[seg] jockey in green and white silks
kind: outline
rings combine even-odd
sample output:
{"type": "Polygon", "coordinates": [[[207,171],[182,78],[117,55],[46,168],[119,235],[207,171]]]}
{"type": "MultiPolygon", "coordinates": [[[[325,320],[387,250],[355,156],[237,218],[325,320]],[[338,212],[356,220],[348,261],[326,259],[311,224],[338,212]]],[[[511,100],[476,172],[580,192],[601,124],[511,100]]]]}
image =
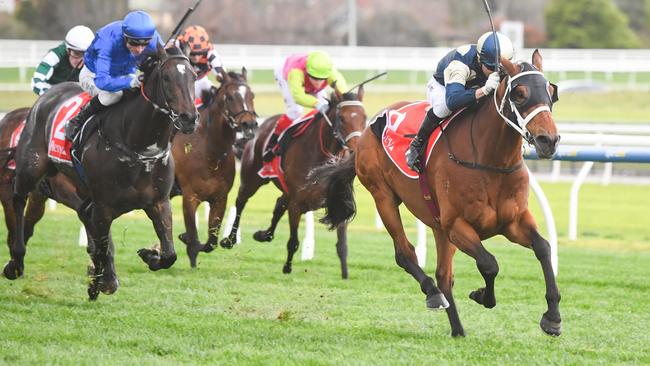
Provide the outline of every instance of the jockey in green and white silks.
{"type": "Polygon", "coordinates": [[[79,82],[79,73],[83,65],[83,57],[86,50],[91,43],[94,37],[94,33],[87,26],[77,25],[68,31],[63,42],[56,47],[49,50],[37,67],[33,75],[31,83],[32,89],[36,94],[40,96],[56,84],[67,81],[79,82]]]}
{"type": "Polygon", "coordinates": [[[417,134],[406,153],[406,161],[409,167],[418,173],[422,172],[421,156],[426,148],[429,137],[440,121],[449,116],[453,112],[470,105],[481,98],[488,95],[498,87],[500,80],[495,63],[498,44],[501,57],[511,60],[514,55],[514,48],[509,38],[498,32],[496,43],[493,32],[487,32],[480,37],[476,45],[463,45],[451,51],[439,61],[435,73],[428,82],[426,95],[431,107],[424,119],[417,134]]]}
{"type": "Polygon", "coordinates": [[[327,86],[334,85],[340,93],[345,93],[348,89],[346,81],[342,74],[335,68],[329,55],[321,51],[313,51],[307,54],[297,54],[290,56],[280,65],[274,71],[275,78],[280,88],[286,108],[286,112],[279,119],[263,155],[264,161],[271,161],[278,151],[275,148],[279,138],[283,132],[303,116],[305,108],[316,109],[322,113],[326,113],[330,103],[326,100],[327,86]]]}

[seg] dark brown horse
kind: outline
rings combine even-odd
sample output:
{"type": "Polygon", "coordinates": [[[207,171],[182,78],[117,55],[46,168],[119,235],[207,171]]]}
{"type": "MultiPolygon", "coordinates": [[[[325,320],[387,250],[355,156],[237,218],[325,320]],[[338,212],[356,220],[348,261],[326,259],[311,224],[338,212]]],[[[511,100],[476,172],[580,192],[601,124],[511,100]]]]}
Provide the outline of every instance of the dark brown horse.
{"type": "Polygon", "coordinates": [[[432,309],[446,308],[453,336],[461,336],[465,334],[458,315],[452,294],[454,280],[453,257],[457,248],[475,259],[478,269],[485,281],[485,286],[471,293],[470,298],[487,308],[495,307],[494,281],[499,269],[496,258],[486,250],[481,241],[499,234],[533,251],[541,265],[546,286],[547,311],[543,315],[539,326],[547,333],[555,336],[561,334],[561,321],[559,309],[560,295],[552,269],[549,244],[538,232],[537,225],[528,207],[528,174],[522,162],[522,135],[535,146],[540,157],[549,158],[554,154],[559,138],[550,109],[555,91],[542,74],[542,58],[536,50],[531,63],[516,65],[506,60],[501,60],[506,73],[494,97],[491,96],[476,108],[458,116],[443,133],[442,142],[436,145],[426,166],[427,185],[433,199],[439,206],[440,218],[434,218],[434,209],[426,204],[417,180],[408,178],[398,171],[383,150],[380,141],[368,127],[361,137],[355,155],[314,172],[314,181],[330,187],[327,196],[327,216],[323,219],[334,226],[347,221],[355,212],[351,184],[355,174],[372,195],[382,220],[394,243],[396,263],[417,280],[426,298],[426,305],[432,309]],[[419,267],[414,249],[406,236],[400,217],[399,206],[402,202],[419,219],[433,229],[437,251],[436,287],[432,279],[419,267]],[[502,115],[507,116],[510,123],[506,124],[502,115]],[[497,104],[507,106],[498,111],[497,104]]]}
{"type": "Polygon", "coordinates": [[[176,165],[175,176],[183,194],[183,209],[186,232],[179,235],[179,239],[187,245],[187,253],[192,267],[196,267],[196,258],[200,251],[211,252],[217,243],[219,232],[227,202],[227,196],[233,184],[235,173],[235,158],[232,147],[238,131],[248,139],[252,138],[257,124],[256,115],[253,103],[254,96],[247,82],[246,69],[242,69],[242,74],[231,72],[218,76],[221,85],[218,89],[214,87],[202,97],[204,107],[200,114],[200,123],[194,134],[174,136],[172,152],[176,165]],[[200,203],[205,201],[209,202],[210,208],[208,223],[208,240],[203,246],[199,241],[195,219],[196,209],[200,203]]]}
{"type": "Polygon", "coordinates": [[[172,235],[172,218],[169,200],[169,195],[173,182],[174,164],[170,154],[170,138],[174,126],[186,134],[194,131],[198,117],[194,101],[194,82],[196,77],[187,58],[177,49],[159,50],[143,63],[144,79],[142,89],[134,93],[126,93],[120,102],[97,115],[97,132],[90,135],[80,152],[81,163],[87,179],[83,182],[71,165],[54,161],[48,157],[48,135],[53,117],[60,105],[82,91],[76,82],[58,84],[38,99],[29,114],[16,154],[16,173],[14,203],[16,215],[16,239],[11,251],[11,259],[4,268],[6,278],[14,279],[22,275],[24,267],[24,210],[27,196],[45,176],[60,172],[73,181],[78,194],[85,202],[77,211],[89,234],[93,238],[95,249],[91,256],[94,266],[94,275],[88,289],[90,300],[96,299],[100,291],[107,294],[115,293],[119,285],[114,266],[114,249],[110,233],[111,222],[121,215],[134,209],[142,208],[152,221],[162,250],[142,249],[138,252],[151,270],[169,268],[176,260],[172,235]]]}
{"type": "MultiPolygon", "coordinates": [[[[331,94],[330,107],[327,116],[317,115],[315,121],[297,138],[290,142],[282,158],[286,184],[288,189],[277,199],[270,227],[266,230],[256,232],[254,238],[259,241],[271,241],[278,221],[288,208],[289,213],[290,237],[287,243],[287,259],[283,269],[283,273],[291,273],[293,256],[299,247],[298,227],[302,213],[322,207],[322,198],[325,192],[321,187],[307,185],[307,174],[313,168],[340,154],[355,149],[361,132],[365,128],[366,116],[362,101],[364,87],[360,86],[357,93],[331,94]]],[[[261,186],[270,181],[257,175],[262,166],[262,153],[265,141],[272,132],[279,116],[273,116],[266,120],[260,127],[254,139],[246,144],[242,158],[240,186],[236,202],[237,213],[230,235],[222,240],[221,245],[225,247],[232,247],[236,242],[236,236],[241,215],[247,201],[261,186]]],[[[340,260],[343,278],[347,278],[347,249],[346,226],[338,227],[337,253],[340,260]]],[[[281,185],[277,179],[273,179],[274,184],[282,191],[281,185]]]]}
{"type": "MultiPolygon", "coordinates": [[[[9,168],[10,161],[14,158],[16,147],[11,145],[11,137],[28,115],[30,108],[25,107],[7,113],[0,121],[0,200],[3,206],[5,222],[7,229],[7,243],[10,249],[15,238],[16,224],[15,214],[12,203],[13,195],[12,183],[15,175],[15,170],[9,168]]],[[[77,196],[72,182],[61,174],[57,174],[52,177],[46,178],[39,187],[30,193],[25,215],[25,244],[33,234],[35,225],[43,217],[46,199],[51,198],[75,210],[84,202],[77,196]]],[[[92,245],[89,245],[88,250],[92,251],[92,245]]]]}

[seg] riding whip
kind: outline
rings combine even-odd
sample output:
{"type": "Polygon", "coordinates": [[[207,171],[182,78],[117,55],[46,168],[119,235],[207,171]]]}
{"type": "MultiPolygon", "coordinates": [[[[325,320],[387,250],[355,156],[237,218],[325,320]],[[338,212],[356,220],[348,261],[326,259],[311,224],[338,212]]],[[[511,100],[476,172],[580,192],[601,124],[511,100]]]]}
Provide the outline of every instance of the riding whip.
{"type": "Polygon", "coordinates": [[[496,69],[495,71],[499,72],[500,68],[500,47],[495,29],[492,18],[490,9],[487,0],[483,0],[485,9],[488,15],[491,26],[492,31],[495,44],[496,51],[495,60],[495,65],[496,69]]]}
{"type": "Polygon", "coordinates": [[[383,72],[362,82],[351,88],[347,93],[351,92],[351,91],[368,83],[385,75],[387,75],[387,72],[383,72]]]}
{"type": "Polygon", "coordinates": [[[174,29],[171,34],[170,36],[165,43],[166,47],[168,45],[170,41],[176,37],[180,32],[184,24],[187,19],[191,14],[198,6],[201,2],[203,0],[197,0],[197,1],[192,7],[188,8],[186,12],[174,29]]]}

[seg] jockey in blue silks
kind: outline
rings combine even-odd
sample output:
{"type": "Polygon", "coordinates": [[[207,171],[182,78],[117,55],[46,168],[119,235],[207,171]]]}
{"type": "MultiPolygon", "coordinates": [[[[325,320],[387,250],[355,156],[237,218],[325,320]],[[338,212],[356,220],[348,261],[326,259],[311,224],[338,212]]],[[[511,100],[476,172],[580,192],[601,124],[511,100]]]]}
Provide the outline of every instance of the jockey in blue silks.
{"type": "Polygon", "coordinates": [[[478,100],[490,94],[498,87],[500,79],[495,62],[498,48],[501,57],[511,60],[514,54],[514,50],[511,40],[503,34],[497,32],[496,41],[494,32],[487,32],[482,35],[476,44],[469,44],[461,46],[451,51],[439,61],[435,73],[427,84],[427,99],[431,105],[415,137],[406,153],[406,162],[411,169],[419,173],[423,171],[422,156],[427,146],[430,135],[442,120],[457,111],[474,103],[478,100]]]}
{"type": "Polygon", "coordinates": [[[86,51],[84,59],[85,64],[79,75],[79,81],[83,90],[89,93],[93,98],[68,124],[66,130],[66,137],[72,140],[83,124],[92,116],[107,106],[117,103],[121,99],[124,89],[140,87],[141,83],[136,74],[136,68],[144,59],[145,55],[155,53],[158,45],[164,45],[150,15],[143,11],[134,11],[127,14],[123,21],[115,21],[103,27],[97,32],[93,41],[86,51]]]}

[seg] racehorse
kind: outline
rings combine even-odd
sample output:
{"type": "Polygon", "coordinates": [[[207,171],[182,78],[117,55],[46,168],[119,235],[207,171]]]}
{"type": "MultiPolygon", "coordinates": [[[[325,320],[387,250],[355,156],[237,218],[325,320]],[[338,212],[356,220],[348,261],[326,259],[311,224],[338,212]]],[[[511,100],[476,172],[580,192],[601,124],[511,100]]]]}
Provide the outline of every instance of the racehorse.
{"type": "MultiPolygon", "coordinates": [[[[372,195],[381,218],[394,243],[396,263],[416,279],[426,297],[427,307],[433,309],[446,308],[453,336],[464,336],[465,332],[460,321],[452,294],[454,279],[452,260],[457,248],[475,259],[478,269],[485,281],[485,287],[472,292],[470,298],[487,308],[495,307],[494,281],[499,269],[496,258],[486,250],[480,241],[501,234],[513,242],[533,250],[542,267],[546,288],[547,311],[542,316],[540,326],[549,335],[561,335],[561,321],[559,309],[560,295],[552,269],[549,244],[538,232],[537,225],[527,205],[529,188],[528,175],[522,160],[522,136],[535,147],[540,158],[551,158],[560,139],[550,109],[558,94],[542,74],[542,57],[536,49],[531,64],[523,63],[516,65],[502,58],[505,74],[495,95],[486,99],[474,109],[460,114],[448,124],[440,139],[448,141],[435,144],[426,166],[424,180],[409,179],[398,170],[383,150],[382,144],[369,127],[362,135],[355,154],[313,172],[312,180],[320,185],[328,186],[326,215],[322,220],[334,226],[346,222],[356,211],[352,195],[352,181],[355,174],[372,195]],[[437,251],[436,287],[432,279],[419,267],[414,249],[406,236],[398,209],[401,202],[420,220],[433,229],[437,251]],[[437,201],[438,217],[433,206],[437,201]]],[[[395,109],[407,103],[399,103],[387,109],[395,109]]]]}
{"type": "MultiPolygon", "coordinates": [[[[283,273],[287,274],[292,272],[292,259],[299,246],[298,230],[301,214],[320,208],[324,190],[317,187],[307,185],[307,173],[313,168],[324,163],[335,156],[356,148],[358,138],[366,124],[366,115],[362,102],[364,90],[361,85],[356,93],[332,93],[330,99],[330,108],[327,115],[317,114],[314,121],[305,129],[303,134],[291,141],[282,157],[287,191],[284,191],[278,179],[273,179],[274,183],[283,193],[276,201],[270,228],[255,233],[254,238],[258,241],[272,241],[278,221],[287,209],[289,212],[290,237],[287,243],[287,259],[283,268],[283,273]]],[[[279,117],[276,115],[266,120],[259,128],[255,137],[246,144],[241,162],[240,183],[236,204],[237,213],[230,234],[219,243],[228,249],[236,243],[236,236],[242,212],[249,198],[264,184],[270,181],[259,176],[258,172],[262,167],[262,154],[265,142],[272,132],[279,117]]],[[[341,263],[342,277],[348,278],[346,226],[338,227],[336,249],[341,263]]]]}
{"type": "MultiPolygon", "coordinates": [[[[6,114],[0,121],[0,199],[4,212],[5,222],[7,229],[7,243],[10,249],[11,244],[15,239],[16,221],[12,203],[13,193],[12,185],[15,171],[10,166],[15,155],[16,147],[12,145],[12,138],[18,139],[22,130],[22,125],[31,109],[26,107],[17,109],[6,114]]],[[[48,196],[75,210],[83,201],[76,195],[73,184],[62,173],[46,179],[39,187],[29,194],[29,200],[26,208],[25,221],[25,242],[27,242],[34,232],[34,227],[44,214],[45,204],[48,196]]],[[[92,244],[87,249],[92,250],[92,244]]]]}
{"type": "Polygon", "coordinates": [[[219,230],[223,219],[227,201],[227,196],[233,184],[235,173],[235,158],[232,147],[235,141],[236,133],[240,132],[248,139],[252,138],[257,124],[256,115],[253,103],[254,96],[247,82],[247,71],[243,67],[241,74],[230,72],[217,75],[221,85],[218,89],[214,87],[202,96],[202,102],[205,107],[201,110],[199,126],[193,134],[175,136],[172,149],[176,167],[175,175],[183,196],[183,209],[186,232],[179,235],[179,239],[187,245],[187,253],[192,267],[196,267],[196,259],[199,252],[211,252],[217,243],[219,230]],[[207,243],[202,245],[199,241],[195,219],[196,210],[199,204],[204,201],[210,202],[207,243]]]}
{"type": "Polygon", "coordinates": [[[61,172],[74,182],[78,195],[86,202],[76,211],[93,239],[95,248],[91,256],[94,266],[94,274],[88,289],[89,298],[94,301],[100,292],[111,294],[118,290],[119,284],[113,262],[114,248],[110,234],[111,222],[121,215],[134,209],[142,208],[152,221],[161,245],[161,251],[153,249],[140,249],[139,254],[151,270],[169,268],[176,260],[172,235],[172,218],[169,200],[169,195],[173,182],[174,164],[170,154],[170,137],[174,127],[185,133],[194,132],[198,116],[194,102],[194,83],[196,76],[187,58],[174,48],[166,50],[159,46],[157,52],[147,58],[140,67],[144,76],[141,90],[125,93],[119,103],[95,116],[97,128],[87,139],[79,153],[85,180],[67,163],[58,162],[48,156],[47,135],[55,113],[62,104],[82,92],[77,83],[59,83],[37,100],[29,114],[16,154],[16,170],[14,203],[17,233],[10,260],[4,268],[6,278],[14,279],[22,275],[24,268],[24,209],[27,196],[46,175],[61,172]]]}

